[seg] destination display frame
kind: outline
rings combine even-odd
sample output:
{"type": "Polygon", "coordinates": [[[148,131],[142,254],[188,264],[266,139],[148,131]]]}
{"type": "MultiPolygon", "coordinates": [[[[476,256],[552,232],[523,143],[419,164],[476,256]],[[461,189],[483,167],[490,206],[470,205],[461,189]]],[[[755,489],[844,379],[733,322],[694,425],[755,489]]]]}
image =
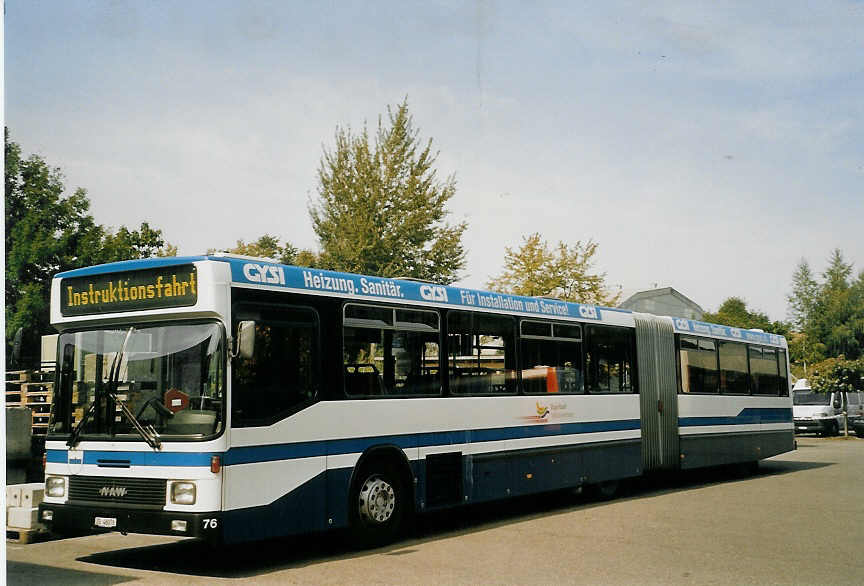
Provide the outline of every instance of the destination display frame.
{"type": "Polygon", "coordinates": [[[194,306],[198,300],[198,279],[197,270],[194,264],[185,264],[120,272],[63,278],[60,283],[60,307],[62,316],[68,317],[194,306]]]}

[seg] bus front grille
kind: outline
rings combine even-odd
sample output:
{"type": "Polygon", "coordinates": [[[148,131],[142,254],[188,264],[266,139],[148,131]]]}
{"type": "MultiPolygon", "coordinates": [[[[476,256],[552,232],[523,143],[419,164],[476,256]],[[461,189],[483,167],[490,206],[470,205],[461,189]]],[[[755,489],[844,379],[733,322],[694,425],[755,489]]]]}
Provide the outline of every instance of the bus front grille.
{"type": "Polygon", "coordinates": [[[81,501],[128,504],[133,505],[153,505],[164,506],[166,502],[167,481],[163,479],[103,477],[91,476],[71,476],[69,480],[69,501],[81,501]]]}

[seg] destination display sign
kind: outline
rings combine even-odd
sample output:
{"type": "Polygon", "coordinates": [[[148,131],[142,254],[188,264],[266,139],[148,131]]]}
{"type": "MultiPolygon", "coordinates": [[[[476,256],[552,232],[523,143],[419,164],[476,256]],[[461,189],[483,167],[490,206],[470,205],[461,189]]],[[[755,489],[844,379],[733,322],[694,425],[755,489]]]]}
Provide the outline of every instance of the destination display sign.
{"type": "Polygon", "coordinates": [[[115,273],[66,278],[61,280],[61,315],[66,316],[74,316],[191,306],[196,304],[198,297],[198,283],[196,266],[189,264],[115,273]]]}

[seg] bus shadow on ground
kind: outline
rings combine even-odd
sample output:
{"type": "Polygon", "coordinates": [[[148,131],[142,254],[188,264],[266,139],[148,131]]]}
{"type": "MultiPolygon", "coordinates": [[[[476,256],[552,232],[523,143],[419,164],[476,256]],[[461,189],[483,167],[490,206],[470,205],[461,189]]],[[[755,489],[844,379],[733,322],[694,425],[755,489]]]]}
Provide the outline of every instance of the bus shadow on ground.
{"type": "Polygon", "coordinates": [[[46,584],[62,584],[66,586],[108,586],[136,580],[138,578],[98,572],[90,572],[15,561],[7,561],[6,571],[9,582],[18,586],[42,586],[46,584]]]}
{"type": "MultiPolygon", "coordinates": [[[[207,577],[247,579],[273,572],[308,566],[327,561],[348,559],[372,555],[403,555],[416,551],[413,547],[429,541],[468,534],[514,523],[601,506],[610,503],[571,490],[517,498],[499,502],[474,505],[420,516],[411,531],[399,541],[389,546],[375,549],[358,549],[352,546],[344,532],[279,539],[217,548],[197,540],[190,540],[103,552],[77,558],[81,562],[99,565],[207,577]]],[[[762,462],[757,471],[740,466],[727,466],[637,479],[623,487],[618,499],[640,499],[718,484],[793,473],[830,466],[832,463],[780,460],[762,462]]]]}

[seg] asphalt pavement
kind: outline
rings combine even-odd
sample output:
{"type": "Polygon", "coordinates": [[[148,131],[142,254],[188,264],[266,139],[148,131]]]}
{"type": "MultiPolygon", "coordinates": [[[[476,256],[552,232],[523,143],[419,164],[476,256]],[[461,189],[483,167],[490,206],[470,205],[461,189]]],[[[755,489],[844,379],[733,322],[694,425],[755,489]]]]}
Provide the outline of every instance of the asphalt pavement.
{"type": "Polygon", "coordinates": [[[764,461],[756,473],[730,468],[682,474],[671,478],[642,480],[614,501],[601,502],[570,493],[559,493],[489,505],[476,506],[421,518],[414,531],[396,544],[373,550],[354,550],[338,535],[303,537],[214,550],[194,540],[113,533],[23,545],[7,542],[7,584],[192,584],[203,583],[404,584],[864,584],[864,439],[799,437],[799,450],[764,461]]]}

